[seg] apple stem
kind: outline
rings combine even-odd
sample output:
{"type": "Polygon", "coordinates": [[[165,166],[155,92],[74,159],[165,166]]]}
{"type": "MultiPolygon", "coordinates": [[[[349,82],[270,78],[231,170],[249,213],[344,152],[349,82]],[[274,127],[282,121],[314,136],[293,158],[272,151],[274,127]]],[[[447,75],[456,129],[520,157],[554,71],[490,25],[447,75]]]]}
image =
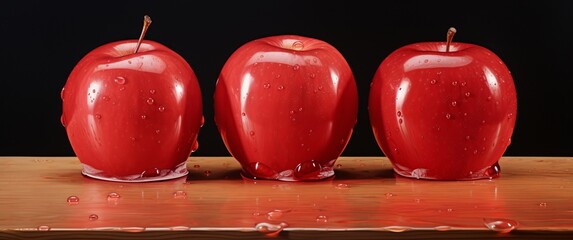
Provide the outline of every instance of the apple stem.
{"type": "Polygon", "coordinates": [[[144,16],[143,27],[140,36],[138,40],[138,42],[136,47],[134,53],[137,53],[139,49],[145,35],[149,27],[152,22],[150,17],[147,15],[144,16]]]}
{"type": "Polygon", "coordinates": [[[454,27],[450,27],[448,30],[447,35],[446,52],[449,52],[450,50],[450,46],[454,36],[457,31],[454,27]]]}

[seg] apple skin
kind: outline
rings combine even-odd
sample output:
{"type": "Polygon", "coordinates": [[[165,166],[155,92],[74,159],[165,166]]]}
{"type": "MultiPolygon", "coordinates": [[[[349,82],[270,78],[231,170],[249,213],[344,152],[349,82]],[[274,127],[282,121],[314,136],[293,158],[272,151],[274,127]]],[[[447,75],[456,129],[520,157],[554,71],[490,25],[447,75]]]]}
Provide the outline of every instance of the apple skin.
{"type": "Polygon", "coordinates": [[[340,52],[331,45],[321,40],[297,35],[276,35],[252,40],[239,48],[228,58],[219,75],[214,94],[214,108],[216,125],[227,148],[232,155],[242,166],[244,176],[257,179],[271,179],[287,181],[299,181],[324,179],[335,175],[332,166],[345,148],[350,138],[357,119],[358,103],[357,89],[352,70],[340,52]]]}
{"type": "Polygon", "coordinates": [[[467,43],[451,43],[449,52],[445,52],[446,42],[426,42],[407,45],[397,49],[385,58],[378,68],[372,80],[368,104],[370,120],[374,135],[379,146],[392,163],[396,173],[407,177],[442,180],[465,180],[497,177],[501,174],[498,161],[503,155],[510,143],[516,120],[517,96],[513,80],[509,70],[497,55],[484,47],[467,43]]]}
{"type": "Polygon", "coordinates": [[[78,158],[84,165],[83,174],[91,177],[113,181],[153,181],[179,177],[187,174],[186,161],[197,144],[198,132],[203,123],[201,90],[194,71],[182,57],[162,44],[145,39],[137,53],[133,53],[138,40],[125,40],[105,44],[93,50],[83,57],[73,69],[61,93],[63,105],[62,123],[65,127],[71,145],[78,158]]]}

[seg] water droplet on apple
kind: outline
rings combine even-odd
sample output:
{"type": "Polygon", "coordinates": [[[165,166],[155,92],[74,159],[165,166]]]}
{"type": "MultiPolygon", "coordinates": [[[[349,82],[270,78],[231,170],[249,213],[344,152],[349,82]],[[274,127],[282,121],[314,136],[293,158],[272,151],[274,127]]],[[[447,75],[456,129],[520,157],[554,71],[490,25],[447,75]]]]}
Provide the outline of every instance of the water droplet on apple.
{"type": "Polygon", "coordinates": [[[397,111],[397,116],[400,117],[402,116],[402,112],[401,111],[397,111]]]}
{"type": "Polygon", "coordinates": [[[92,93],[96,93],[96,89],[94,89],[96,88],[92,89],[92,93]]]}
{"type": "Polygon", "coordinates": [[[507,115],[507,119],[511,119],[513,115],[513,113],[508,113],[507,115]]]}
{"type": "Polygon", "coordinates": [[[280,74],[276,74],[275,77],[276,79],[277,77],[277,79],[281,77],[281,75],[280,74]]]}
{"type": "Polygon", "coordinates": [[[424,59],[424,63],[428,63],[430,61],[428,59],[424,59]]]}
{"type": "Polygon", "coordinates": [[[65,88],[62,88],[60,94],[61,100],[64,100],[65,96],[64,98],[65,94],[65,88]]]}
{"type": "Polygon", "coordinates": [[[452,107],[454,107],[458,104],[457,103],[456,101],[452,101],[451,104],[452,107]]]}
{"type": "Polygon", "coordinates": [[[147,115],[143,114],[139,117],[143,120],[147,119],[147,115]]]}
{"type": "Polygon", "coordinates": [[[495,164],[491,166],[487,169],[486,168],[485,175],[487,176],[491,179],[500,175],[501,171],[500,167],[499,162],[496,162],[495,164]]]}
{"type": "Polygon", "coordinates": [[[433,79],[429,82],[433,85],[435,85],[437,82],[437,80],[435,79],[433,79]]]}
{"type": "Polygon", "coordinates": [[[278,173],[274,170],[268,166],[260,162],[255,162],[248,165],[248,172],[252,174],[255,179],[257,178],[272,179],[277,179],[278,175],[278,173]]]}
{"type": "Polygon", "coordinates": [[[66,115],[62,114],[60,120],[63,127],[66,127],[66,123],[65,116],[66,115]]]}
{"type": "Polygon", "coordinates": [[[99,216],[96,214],[90,214],[88,217],[89,221],[95,221],[99,219],[99,216]]]}
{"type": "Polygon", "coordinates": [[[402,124],[403,123],[403,119],[401,118],[399,119],[398,120],[399,124],[402,124]]]}
{"type": "Polygon", "coordinates": [[[187,194],[186,192],[181,190],[178,190],[173,193],[173,198],[176,199],[185,199],[187,198],[187,194]]]}
{"type": "Polygon", "coordinates": [[[293,70],[296,71],[300,69],[300,65],[296,64],[293,66],[293,70]]]}
{"type": "Polygon", "coordinates": [[[488,96],[487,99],[487,101],[491,101],[492,97],[490,96],[488,96]]]}
{"type": "Polygon", "coordinates": [[[466,140],[470,140],[470,136],[468,134],[465,138],[466,140]]]}
{"type": "Polygon", "coordinates": [[[472,152],[474,153],[472,154],[477,155],[478,151],[477,149],[472,152]]]}
{"type": "Polygon", "coordinates": [[[250,131],[249,134],[250,136],[254,136],[255,134],[255,132],[254,131],[250,131]]]}
{"type": "Polygon", "coordinates": [[[312,73],[308,75],[310,76],[309,77],[312,79],[313,79],[317,76],[313,73],[312,73]]]}
{"type": "Polygon", "coordinates": [[[132,61],[130,60],[128,60],[128,64],[132,64],[132,61]]]}
{"type": "Polygon", "coordinates": [[[116,83],[122,85],[126,83],[126,79],[123,77],[119,76],[115,78],[114,81],[116,83]]]}
{"type": "Polygon", "coordinates": [[[269,89],[271,86],[271,84],[267,82],[263,84],[263,86],[265,89],[269,89]]]}
{"type": "Polygon", "coordinates": [[[125,89],[125,87],[123,86],[119,88],[120,91],[124,91],[125,89]]]}
{"type": "Polygon", "coordinates": [[[384,194],[387,199],[388,199],[394,196],[394,194],[392,193],[386,193],[384,194]]]}
{"type": "Polygon", "coordinates": [[[39,231],[50,231],[51,228],[49,226],[45,225],[40,225],[42,226],[38,226],[37,229],[39,231]]]}
{"type": "Polygon", "coordinates": [[[467,92],[464,94],[466,97],[470,97],[471,93],[469,92],[467,92]]]}
{"type": "Polygon", "coordinates": [[[102,98],[104,101],[108,101],[111,99],[107,96],[102,96],[102,98]]]}
{"type": "Polygon", "coordinates": [[[450,113],[446,113],[446,116],[445,114],[446,119],[452,119],[452,115],[450,113]]]}
{"type": "Polygon", "coordinates": [[[452,81],[452,83],[450,83],[454,86],[457,86],[458,84],[458,82],[456,81],[452,81]]]}
{"type": "Polygon", "coordinates": [[[299,41],[296,41],[292,43],[292,49],[295,50],[299,51],[303,49],[304,47],[304,46],[303,42],[299,41]]]}
{"type": "Polygon", "coordinates": [[[147,170],[144,171],[140,174],[140,178],[144,178],[155,177],[160,175],[160,170],[158,168],[155,168],[147,170]]]}
{"type": "Polygon", "coordinates": [[[311,179],[315,179],[319,178],[322,166],[317,162],[313,160],[308,160],[310,161],[306,161],[299,164],[295,167],[294,174],[295,178],[302,179],[302,180],[311,179]]]}
{"type": "Polygon", "coordinates": [[[205,170],[203,173],[204,176],[208,177],[213,173],[209,170],[205,170]]]}
{"type": "Polygon", "coordinates": [[[324,223],[328,222],[328,220],[327,216],[323,215],[320,215],[316,217],[316,222],[320,223],[324,223]]]}
{"type": "Polygon", "coordinates": [[[508,219],[494,219],[484,218],[483,221],[486,227],[491,230],[494,231],[502,233],[508,233],[515,229],[518,226],[518,222],[514,220],[508,219]]]}
{"type": "Polygon", "coordinates": [[[153,98],[149,98],[146,100],[147,104],[152,105],[154,103],[154,99],[153,98]]]}
{"type": "Polygon", "coordinates": [[[467,85],[467,82],[463,81],[462,83],[461,81],[461,86],[463,87],[467,85]]]}
{"type": "Polygon", "coordinates": [[[165,107],[163,106],[159,106],[158,109],[159,112],[164,112],[165,111],[165,107]]]}
{"type": "Polygon", "coordinates": [[[155,94],[156,92],[156,90],[152,90],[154,89],[148,91],[152,94],[155,94]]]}
{"type": "Polygon", "coordinates": [[[277,88],[278,91],[279,89],[279,91],[284,89],[284,86],[283,85],[279,85],[277,88]]]}
{"type": "Polygon", "coordinates": [[[80,201],[79,197],[75,196],[71,195],[73,196],[69,196],[67,199],[68,206],[69,205],[75,205],[79,204],[79,199],[80,201]]]}
{"type": "Polygon", "coordinates": [[[198,150],[199,146],[199,144],[198,140],[195,140],[192,145],[191,148],[191,152],[194,152],[198,150]]]}

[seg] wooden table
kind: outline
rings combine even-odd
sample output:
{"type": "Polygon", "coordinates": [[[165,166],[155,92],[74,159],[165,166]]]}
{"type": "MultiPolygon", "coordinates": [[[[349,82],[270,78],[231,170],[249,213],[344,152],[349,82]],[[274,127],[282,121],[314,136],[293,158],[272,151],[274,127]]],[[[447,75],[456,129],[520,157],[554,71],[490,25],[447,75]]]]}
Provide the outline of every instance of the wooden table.
{"type": "Polygon", "coordinates": [[[526,239],[561,239],[573,237],[573,157],[504,157],[500,162],[502,174],[500,178],[471,181],[434,181],[410,179],[394,175],[388,159],[383,157],[342,157],[336,162],[335,178],[314,182],[286,182],[245,179],[241,177],[239,164],[232,157],[191,157],[188,161],[189,175],[185,178],[159,182],[137,183],[108,182],[84,177],[81,173],[81,166],[76,157],[0,157],[0,239],[74,239],[78,237],[97,239],[123,238],[130,239],[227,238],[254,239],[260,238],[317,239],[382,239],[386,238],[421,239],[453,238],[460,239],[480,239],[491,237],[526,239]],[[76,196],[80,201],[68,203],[69,196],[76,196]],[[108,198],[109,193],[118,193],[119,198],[108,198]]]}

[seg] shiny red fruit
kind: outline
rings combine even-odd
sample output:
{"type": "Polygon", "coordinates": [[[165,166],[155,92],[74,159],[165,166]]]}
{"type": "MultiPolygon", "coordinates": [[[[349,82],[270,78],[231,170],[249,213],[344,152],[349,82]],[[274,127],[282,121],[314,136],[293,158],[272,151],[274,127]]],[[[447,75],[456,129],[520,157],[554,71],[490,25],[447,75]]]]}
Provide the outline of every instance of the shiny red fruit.
{"type": "Polygon", "coordinates": [[[138,40],[127,40],[106,44],[91,51],[74,67],[61,93],[63,104],[62,123],[65,127],[71,144],[75,153],[84,166],[83,173],[91,177],[114,181],[145,181],[160,180],[183,176],[187,174],[185,163],[191,152],[202,123],[202,98],[197,78],[188,63],[178,54],[160,43],[147,40],[142,43],[138,52],[134,53],[138,40]]]}
{"type": "Polygon", "coordinates": [[[483,47],[466,43],[451,43],[449,52],[446,52],[446,42],[427,42],[408,45],[396,50],[384,59],[376,72],[371,85],[369,100],[369,111],[372,128],[376,139],[381,149],[393,164],[395,172],[402,176],[426,179],[453,180],[491,178],[499,176],[501,168],[497,163],[510,143],[516,120],[517,100],[515,86],[509,70],[496,54],[483,47]]]}
{"type": "Polygon", "coordinates": [[[314,180],[327,178],[334,175],[332,167],[334,163],[346,147],[357,119],[358,101],[356,84],[350,67],[339,51],[329,44],[321,40],[295,35],[279,35],[253,40],[243,45],[232,54],[225,64],[218,79],[214,96],[215,120],[228,151],[242,164],[244,174],[249,177],[264,179],[275,179],[289,181],[314,180]]]}

